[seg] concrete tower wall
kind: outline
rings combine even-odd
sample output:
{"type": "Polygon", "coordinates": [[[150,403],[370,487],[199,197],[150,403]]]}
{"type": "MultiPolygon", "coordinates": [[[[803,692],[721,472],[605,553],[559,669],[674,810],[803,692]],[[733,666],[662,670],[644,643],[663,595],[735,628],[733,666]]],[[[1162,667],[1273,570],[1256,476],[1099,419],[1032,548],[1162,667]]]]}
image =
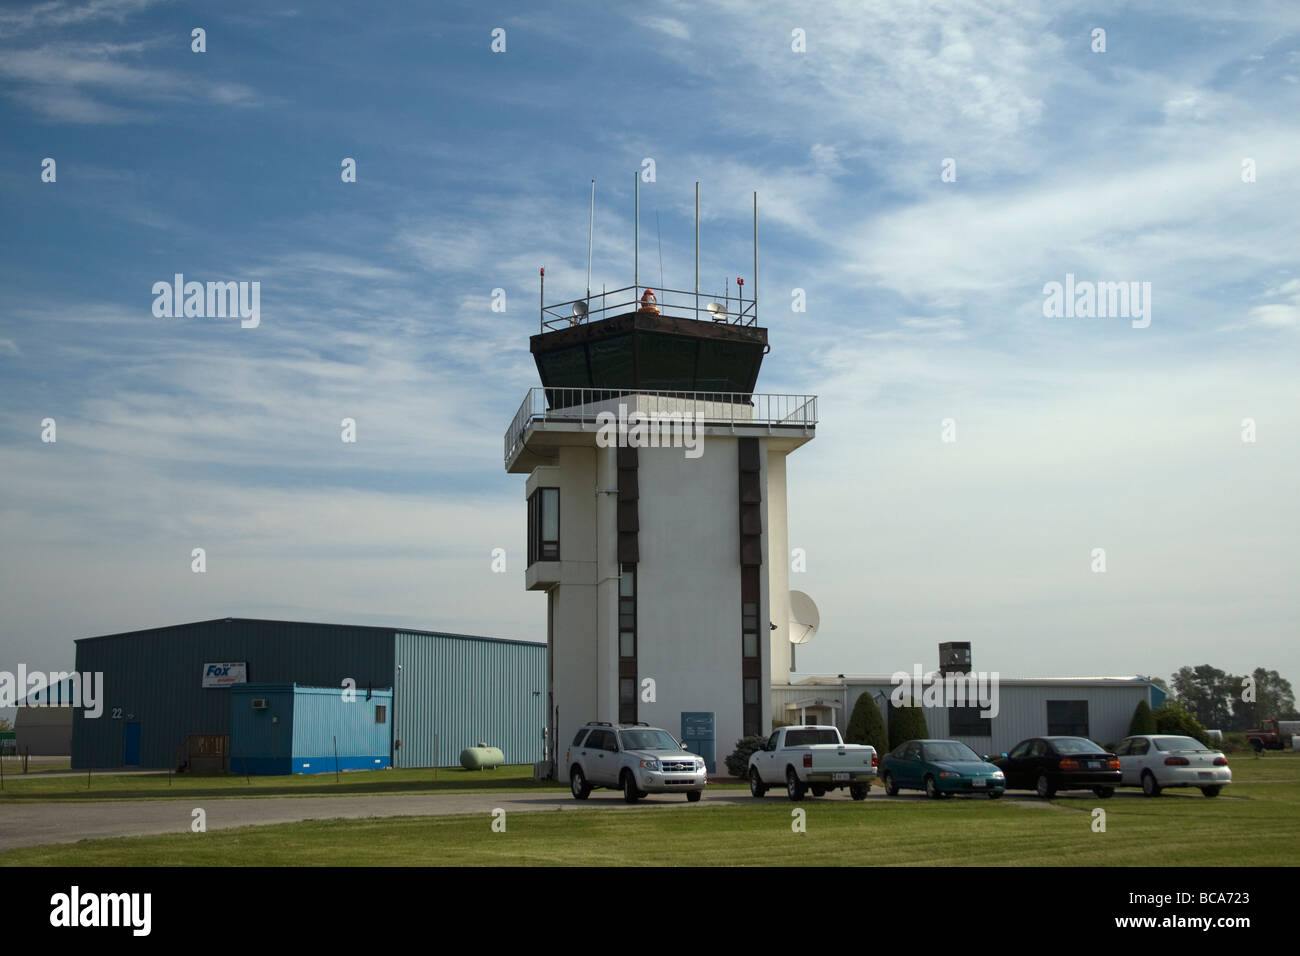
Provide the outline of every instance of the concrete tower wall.
{"type": "MultiPolygon", "coordinates": [[[[742,620],[742,570],[740,562],[739,440],[723,429],[709,430],[699,457],[687,458],[682,448],[638,448],[637,453],[637,718],[681,736],[683,712],[714,713],[714,764],[719,768],[743,733],[742,620]],[[654,680],[654,700],[645,700],[639,692],[645,678],[654,680]]],[[[546,486],[560,489],[560,560],[534,563],[528,570],[528,587],[547,591],[553,707],[558,707],[557,770],[562,780],[568,777],[564,755],[578,729],[589,720],[619,721],[618,598],[619,594],[617,449],[596,447],[594,433],[556,448],[553,463],[534,468],[527,482],[526,495],[546,486]]],[[[758,697],[763,733],[771,724],[770,688],[774,665],[783,680],[788,668],[785,538],[785,451],[771,448],[765,438],[759,438],[763,566],[759,568],[759,644],[762,658],[758,697]],[[779,611],[769,613],[769,591],[780,587],[779,611]],[[768,621],[778,623],[778,630],[769,632],[768,621]]]]}

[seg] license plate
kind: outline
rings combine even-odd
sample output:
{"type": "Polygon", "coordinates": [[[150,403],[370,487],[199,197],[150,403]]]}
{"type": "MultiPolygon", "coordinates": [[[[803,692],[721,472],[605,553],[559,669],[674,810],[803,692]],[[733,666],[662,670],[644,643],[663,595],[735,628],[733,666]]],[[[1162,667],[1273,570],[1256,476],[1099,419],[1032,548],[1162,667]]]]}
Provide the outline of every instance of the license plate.
{"type": "Polygon", "coordinates": [[[846,772],[834,772],[833,775],[833,781],[847,781],[849,778],[849,774],[846,772]]]}
{"type": "Polygon", "coordinates": [[[1101,769],[1102,765],[1101,761],[1087,761],[1085,766],[1089,769],[1101,769]]]}
{"type": "Polygon", "coordinates": [[[988,786],[989,782],[987,779],[976,779],[972,781],[972,787],[984,787],[988,786]]]}
{"type": "Polygon", "coordinates": [[[1213,779],[1213,772],[1203,771],[1199,771],[1197,776],[1201,779],[1213,779]]]}

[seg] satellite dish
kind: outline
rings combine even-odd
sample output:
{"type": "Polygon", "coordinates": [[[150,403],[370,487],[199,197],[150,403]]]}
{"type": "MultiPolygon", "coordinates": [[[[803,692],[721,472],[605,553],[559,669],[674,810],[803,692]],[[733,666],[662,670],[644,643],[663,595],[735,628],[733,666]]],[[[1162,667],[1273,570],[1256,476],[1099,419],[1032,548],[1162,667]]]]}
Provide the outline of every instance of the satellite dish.
{"type": "Polygon", "coordinates": [[[705,307],[715,321],[725,321],[728,315],[726,306],[715,301],[710,301],[705,307]]]}
{"type": "Polygon", "coordinates": [[[575,326],[581,322],[588,314],[588,308],[585,300],[578,300],[572,303],[571,310],[572,316],[569,320],[570,327],[575,326]]]}
{"type": "Polygon", "coordinates": [[[789,594],[789,639],[792,644],[800,645],[808,643],[816,633],[820,623],[820,617],[818,609],[812,598],[803,592],[792,590],[789,594]]]}

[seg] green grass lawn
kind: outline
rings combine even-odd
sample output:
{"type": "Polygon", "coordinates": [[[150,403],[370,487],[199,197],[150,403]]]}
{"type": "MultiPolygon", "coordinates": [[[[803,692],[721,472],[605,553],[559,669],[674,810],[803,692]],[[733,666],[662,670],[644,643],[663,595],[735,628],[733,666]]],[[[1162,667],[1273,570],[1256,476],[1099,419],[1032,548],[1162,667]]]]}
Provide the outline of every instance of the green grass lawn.
{"type": "Polygon", "coordinates": [[[1190,866],[1295,865],[1300,858],[1300,756],[1272,755],[1259,762],[1246,757],[1233,761],[1235,783],[1218,798],[1208,800],[1195,791],[1168,791],[1165,797],[1149,800],[1126,790],[1106,801],[1087,793],[1067,794],[1048,803],[971,798],[931,801],[919,796],[898,801],[808,801],[795,805],[776,795],[738,805],[682,804],[663,809],[626,810],[593,806],[572,812],[546,811],[508,814],[506,833],[492,833],[489,815],[320,821],[192,834],[91,841],[18,850],[0,856],[0,865],[855,865],[946,865],[1190,866]],[[791,832],[792,810],[797,806],[807,811],[807,833],[791,832]],[[1092,832],[1092,810],[1098,806],[1107,812],[1106,833],[1092,832]]]}

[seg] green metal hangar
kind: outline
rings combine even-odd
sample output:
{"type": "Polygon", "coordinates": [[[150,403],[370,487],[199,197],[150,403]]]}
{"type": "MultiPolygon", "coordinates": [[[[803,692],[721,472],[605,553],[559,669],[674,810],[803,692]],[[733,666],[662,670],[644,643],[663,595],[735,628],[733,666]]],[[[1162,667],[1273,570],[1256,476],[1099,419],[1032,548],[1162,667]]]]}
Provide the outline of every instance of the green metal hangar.
{"type": "Polygon", "coordinates": [[[270,773],[329,772],[339,769],[457,765],[461,750],[484,743],[502,749],[507,763],[533,763],[543,759],[545,718],[546,652],[545,644],[434,632],[376,627],[227,618],[76,640],[76,671],[101,674],[102,714],[94,719],[78,708],[73,715],[72,762],[73,768],[185,767],[198,772],[270,773]]]}

